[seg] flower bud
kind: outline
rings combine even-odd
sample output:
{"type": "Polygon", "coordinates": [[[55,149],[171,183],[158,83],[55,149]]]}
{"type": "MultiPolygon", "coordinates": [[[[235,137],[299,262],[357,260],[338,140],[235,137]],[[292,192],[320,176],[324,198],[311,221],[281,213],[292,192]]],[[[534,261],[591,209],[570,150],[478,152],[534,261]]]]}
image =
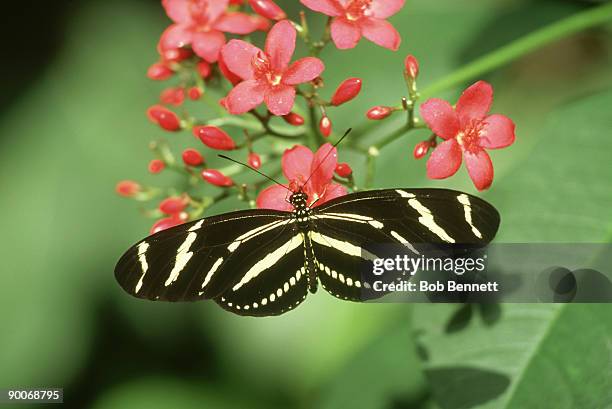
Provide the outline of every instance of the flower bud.
{"type": "Polygon", "coordinates": [[[204,159],[200,153],[197,150],[190,148],[183,150],[182,156],[183,162],[188,166],[199,166],[203,164],[204,163],[204,159]]]}
{"type": "Polygon", "coordinates": [[[381,120],[386,118],[391,115],[392,112],[394,111],[393,108],[386,106],[376,106],[368,110],[366,114],[367,118],[373,120],[381,120]]]}
{"type": "Polygon", "coordinates": [[[321,118],[319,125],[319,128],[321,133],[324,137],[328,137],[331,134],[332,130],[332,124],[330,119],[326,115],[321,118]]]}
{"type": "Polygon", "coordinates": [[[175,113],[160,105],[154,105],[147,110],[147,115],[151,122],[158,124],[161,128],[170,131],[177,131],[181,128],[180,124],[180,120],[175,113]]]}
{"type": "Polygon", "coordinates": [[[149,172],[153,174],[157,174],[164,170],[165,166],[165,164],[162,160],[158,159],[154,159],[149,162],[148,167],[149,172]]]}
{"type": "Polygon", "coordinates": [[[415,159],[420,159],[426,155],[431,147],[431,142],[429,141],[422,141],[418,143],[417,143],[414,148],[413,155],[415,159]]]}
{"type": "Polygon", "coordinates": [[[211,72],[211,67],[209,63],[203,60],[197,63],[197,69],[200,76],[204,79],[208,78],[210,76],[211,72]]]}
{"type": "Polygon", "coordinates": [[[147,77],[153,80],[162,81],[167,79],[171,77],[174,73],[171,69],[164,64],[159,62],[150,66],[147,71],[147,77]]]}
{"type": "Polygon", "coordinates": [[[211,148],[221,150],[231,150],[236,148],[235,143],[231,137],[225,132],[221,129],[217,127],[213,126],[195,126],[193,129],[193,134],[200,139],[203,143],[211,148]]]}
{"type": "Polygon", "coordinates": [[[269,20],[259,15],[249,15],[250,18],[256,28],[257,31],[261,31],[266,32],[269,30],[271,25],[269,20]]]}
{"type": "Polygon", "coordinates": [[[168,197],[161,202],[158,207],[161,212],[170,215],[180,214],[185,208],[188,202],[187,197],[168,197]]]}
{"type": "Polygon", "coordinates": [[[192,51],[184,48],[175,48],[171,49],[162,50],[161,55],[163,62],[179,62],[185,60],[193,55],[192,51]]]}
{"type": "Polygon", "coordinates": [[[150,231],[150,234],[154,234],[160,231],[165,230],[181,224],[185,221],[178,215],[172,215],[172,216],[161,219],[154,223],[150,231]]]}
{"type": "Polygon", "coordinates": [[[124,180],[117,183],[116,188],[116,193],[122,196],[127,197],[134,197],[137,193],[141,191],[141,186],[137,182],[130,180],[124,180]]]}
{"type": "Polygon", "coordinates": [[[338,106],[347,102],[351,100],[357,96],[361,90],[362,84],[362,80],[359,78],[348,78],[341,83],[338,87],[333,95],[331,101],[331,105],[338,106]]]}
{"type": "Polygon", "coordinates": [[[165,89],[161,92],[160,97],[160,102],[164,104],[169,105],[179,106],[183,104],[185,96],[185,92],[184,88],[180,87],[173,87],[165,89]]]}
{"type": "Polygon", "coordinates": [[[412,55],[408,55],[405,59],[404,63],[405,67],[405,72],[407,76],[413,80],[417,78],[419,71],[419,64],[417,59],[412,55]]]}
{"type": "Polygon", "coordinates": [[[274,20],[282,20],[287,17],[285,12],[275,3],[271,0],[249,0],[249,4],[256,13],[264,17],[274,20]]]}
{"type": "Polygon", "coordinates": [[[219,171],[214,169],[206,169],[201,172],[202,178],[209,183],[221,187],[228,187],[234,184],[233,180],[219,171]]]}
{"type": "Polygon", "coordinates": [[[303,117],[296,113],[292,112],[288,114],[283,116],[283,119],[289,124],[295,126],[299,126],[303,125],[305,121],[303,117]]]}
{"type": "Polygon", "coordinates": [[[258,170],[261,166],[261,160],[260,156],[256,153],[252,152],[250,152],[248,156],[248,164],[252,167],[258,170]]]}
{"type": "Polygon", "coordinates": [[[189,98],[194,101],[200,99],[202,92],[199,87],[191,87],[188,91],[189,98]]]}
{"type": "Polygon", "coordinates": [[[352,169],[348,163],[338,163],[335,169],[335,173],[339,176],[345,178],[349,177],[352,173],[352,169]]]}

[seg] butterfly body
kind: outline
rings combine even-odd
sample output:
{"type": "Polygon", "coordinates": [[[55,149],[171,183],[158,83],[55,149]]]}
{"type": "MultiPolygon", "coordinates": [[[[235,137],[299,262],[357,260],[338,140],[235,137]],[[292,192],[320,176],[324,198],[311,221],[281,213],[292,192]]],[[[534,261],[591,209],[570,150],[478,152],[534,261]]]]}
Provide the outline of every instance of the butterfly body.
{"type": "Polygon", "coordinates": [[[154,234],[131,247],[119,261],[115,269],[116,279],[127,292],[134,296],[151,300],[186,301],[212,299],[225,309],[241,315],[267,316],[281,314],[294,308],[321,285],[330,294],[343,300],[362,301],[369,282],[363,278],[363,266],[376,256],[380,243],[399,244],[418,255],[417,244],[447,244],[472,243],[483,246],[493,239],[499,224],[499,216],[493,206],[478,198],[456,191],[440,189],[385,189],[355,193],[337,198],[316,207],[308,207],[308,196],[302,191],[294,192],[289,199],[294,211],[288,212],[262,209],[233,212],[194,221],[154,234]]]}

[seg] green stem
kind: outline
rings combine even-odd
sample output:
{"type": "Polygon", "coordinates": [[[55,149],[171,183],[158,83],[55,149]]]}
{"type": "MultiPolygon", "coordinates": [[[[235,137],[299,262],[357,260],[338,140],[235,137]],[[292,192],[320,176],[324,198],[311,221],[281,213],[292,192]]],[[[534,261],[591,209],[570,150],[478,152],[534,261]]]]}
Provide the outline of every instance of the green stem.
{"type": "Polygon", "coordinates": [[[431,85],[421,92],[421,97],[428,97],[462,84],[467,81],[472,80],[494,70],[549,44],[584,30],[612,20],[612,2],[608,4],[588,9],[556,22],[533,32],[500,48],[495,51],[483,56],[431,85]]]}

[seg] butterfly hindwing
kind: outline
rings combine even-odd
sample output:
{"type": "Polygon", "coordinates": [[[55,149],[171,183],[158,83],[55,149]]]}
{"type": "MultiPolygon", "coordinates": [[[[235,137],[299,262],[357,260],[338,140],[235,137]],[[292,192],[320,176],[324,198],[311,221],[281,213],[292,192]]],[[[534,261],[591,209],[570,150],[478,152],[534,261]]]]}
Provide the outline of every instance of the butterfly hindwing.
{"type": "Polygon", "coordinates": [[[270,210],[247,210],[201,219],[174,227],[157,233],[142,240],[127,251],[118,262],[115,271],[116,279],[125,291],[136,297],[154,300],[181,301],[191,301],[216,297],[228,287],[236,278],[237,270],[232,266],[244,261],[244,254],[251,254],[258,249],[263,249],[277,237],[290,230],[291,213],[270,210]]]}
{"type": "Polygon", "coordinates": [[[305,235],[297,229],[287,231],[270,242],[265,247],[255,250],[250,254],[245,254],[240,263],[230,267],[237,277],[223,293],[214,300],[225,309],[240,315],[263,316],[278,315],[294,308],[304,300],[308,292],[308,279],[305,264],[305,249],[304,245],[305,235]]]}

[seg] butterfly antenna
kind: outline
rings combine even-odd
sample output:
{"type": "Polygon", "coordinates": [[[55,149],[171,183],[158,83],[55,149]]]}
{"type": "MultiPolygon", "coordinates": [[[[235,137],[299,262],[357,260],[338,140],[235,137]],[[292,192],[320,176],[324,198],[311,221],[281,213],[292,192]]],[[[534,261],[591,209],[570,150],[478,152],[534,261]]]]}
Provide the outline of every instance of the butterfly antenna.
{"type": "Polygon", "coordinates": [[[254,168],[245,163],[239,161],[222,154],[218,154],[218,156],[222,158],[243,166],[255,172],[278,185],[283,187],[291,192],[293,192],[291,189],[273,178],[254,168]]]}
{"type": "Polygon", "coordinates": [[[334,143],[328,152],[318,164],[314,170],[313,170],[308,178],[301,186],[305,186],[307,183],[321,166],[333,151],[352,130],[352,128],[348,128],[343,135],[339,140],[334,143]]]}

